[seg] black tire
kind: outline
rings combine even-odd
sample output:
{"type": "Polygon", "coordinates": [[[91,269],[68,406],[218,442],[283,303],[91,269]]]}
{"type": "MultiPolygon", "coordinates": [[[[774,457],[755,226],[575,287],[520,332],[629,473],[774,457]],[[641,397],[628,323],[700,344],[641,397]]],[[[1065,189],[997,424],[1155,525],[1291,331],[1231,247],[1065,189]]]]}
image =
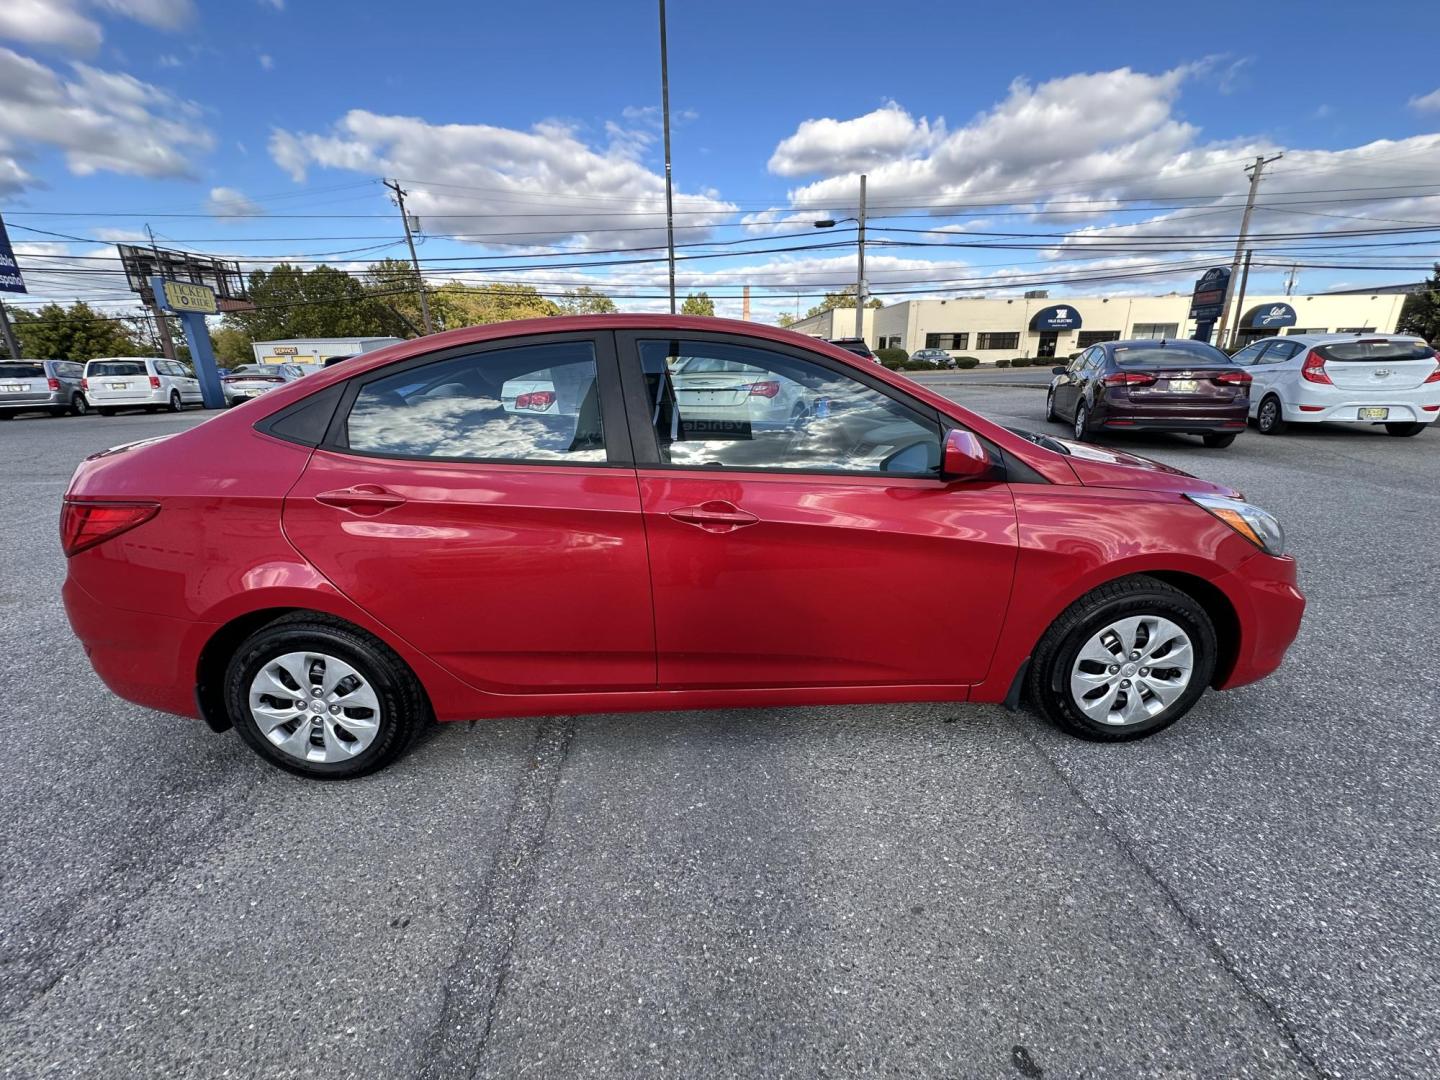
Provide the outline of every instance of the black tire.
{"type": "Polygon", "coordinates": [[[1420,422],[1393,422],[1384,424],[1387,435],[1397,437],[1411,437],[1421,433],[1427,425],[1420,422]]]}
{"type": "Polygon", "coordinates": [[[168,411],[175,413],[182,411],[183,407],[181,396],[177,390],[172,390],[169,396],[168,403],[168,411]]]}
{"type": "Polygon", "coordinates": [[[1046,407],[1046,420],[1049,422],[1059,422],[1060,418],[1054,407],[1054,389],[1053,387],[1047,392],[1046,407]]]}
{"type": "Polygon", "coordinates": [[[90,412],[88,402],[82,393],[77,392],[72,396],[69,411],[71,415],[79,417],[87,415],[90,412]]]}
{"type": "Polygon", "coordinates": [[[66,416],[69,412],[69,406],[50,407],[47,411],[50,416],[57,418],[66,416]]]}
{"type": "Polygon", "coordinates": [[[1078,441],[1083,441],[1090,436],[1089,411],[1087,405],[1081,400],[1076,406],[1073,428],[1074,438],[1078,441]]]}
{"type": "Polygon", "coordinates": [[[320,614],[299,614],[278,619],[250,636],[238,648],[225,669],[224,700],[228,716],[244,741],[270,764],[294,774],[322,780],[350,779],[381,769],[404,754],[433,717],[424,690],[406,664],[384,643],[340,619],[320,614]],[[263,664],[285,653],[313,649],[334,656],[355,668],[375,690],[381,704],[379,729],[371,745],[351,759],[337,762],[306,762],[285,753],[264,737],[248,706],[248,687],[263,664]]]}
{"type": "Polygon", "coordinates": [[[7,421],[13,419],[14,413],[8,410],[0,410],[0,421],[7,421]]]}
{"type": "Polygon", "coordinates": [[[1048,719],[1069,733],[1091,741],[1116,742],[1138,739],[1164,729],[1189,711],[1211,681],[1218,651],[1214,627],[1203,607],[1187,594],[1152,577],[1139,575],[1102,585],[1073,603],[1047,631],[1033,653],[1026,680],[1026,692],[1031,703],[1048,719]],[[1189,636],[1195,657],[1190,682],[1180,697],[1150,719],[1122,727],[1103,724],[1087,716],[1074,702],[1067,683],[1077,655],[1090,638],[1115,619],[1144,614],[1160,615],[1178,624],[1189,636]]]}
{"type": "Polygon", "coordinates": [[[1261,434],[1270,435],[1276,435],[1282,433],[1286,426],[1283,416],[1283,411],[1280,400],[1274,394],[1265,396],[1258,407],[1256,420],[1257,429],[1261,434]]]}
{"type": "Polygon", "coordinates": [[[99,407],[96,411],[103,417],[113,417],[117,411],[113,408],[99,407]]]}
{"type": "Polygon", "coordinates": [[[1237,437],[1237,433],[1215,433],[1203,435],[1203,444],[1208,448],[1226,448],[1233,444],[1237,437]]]}

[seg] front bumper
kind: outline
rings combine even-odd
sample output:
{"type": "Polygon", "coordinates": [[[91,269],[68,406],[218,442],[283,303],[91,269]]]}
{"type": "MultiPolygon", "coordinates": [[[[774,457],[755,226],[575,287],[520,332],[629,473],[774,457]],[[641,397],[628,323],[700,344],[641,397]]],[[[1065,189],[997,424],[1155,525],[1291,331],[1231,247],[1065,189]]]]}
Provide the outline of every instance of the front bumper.
{"type": "Polygon", "coordinates": [[[1305,607],[1305,598],[1296,585],[1296,562],[1291,558],[1257,553],[1234,570],[1213,581],[1232,603],[1238,619],[1239,639],[1234,658],[1227,670],[1217,670],[1214,686],[1218,689],[1228,689],[1254,682],[1271,674],[1280,666],[1288,649],[1297,636],[1305,607]]]}

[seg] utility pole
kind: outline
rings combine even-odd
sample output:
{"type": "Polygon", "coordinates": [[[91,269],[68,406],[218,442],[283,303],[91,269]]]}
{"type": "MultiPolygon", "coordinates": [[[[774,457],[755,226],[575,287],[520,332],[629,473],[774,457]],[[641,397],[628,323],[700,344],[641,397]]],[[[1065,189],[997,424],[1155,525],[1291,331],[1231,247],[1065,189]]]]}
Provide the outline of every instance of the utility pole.
{"type": "MultiPolygon", "coordinates": [[[[1238,311],[1243,312],[1248,283],[1248,276],[1253,255],[1253,249],[1247,249],[1245,254],[1236,307],[1238,311]]],[[[1234,337],[1239,338],[1238,314],[1234,337]]]]}
{"type": "Polygon", "coordinates": [[[856,297],[856,323],[855,336],[864,340],[863,325],[863,317],[865,298],[864,260],[865,252],[866,189],[867,177],[863,173],[860,177],[860,191],[858,217],[858,251],[856,297]]]}
{"type": "MultiPolygon", "coordinates": [[[[1245,169],[1250,178],[1250,184],[1231,267],[1231,275],[1222,309],[1217,335],[1217,344],[1223,349],[1227,343],[1227,326],[1229,322],[1231,293],[1235,279],[1238,274],[1260,180],[1265,165],[1283,158],[1283,153],[1278,153],[1271,157],[1257,156],[1254,163],[1245,169]]],[[[1241,318],[1238,312],[1235,319],[1241,318]]]]}
{"type": "Polygon", "coordinates": [[[20,356],[18,344],[13,332],[3,300],[0,300],[0,333],[3,333],[3,338],[11,359],[18,360],[20,356]]]}
{"type": "Polygon", "coordinates": [[[676,278],[673,209],[673,194],[669,97],[666,4],[665,0],[659,0],[660,53],[662,85],[662,111],[668,258],[670,313],[676,314],[676,278]]]}
{"type": "Polygon", "coordinates": [[[1298,268],[1298,264],[1293,264],[1288,278],[1285,293],[1288,296],[1292,295],[1296,282],[1296,277],[1298,268]]]}
{"type": "MultiPolygon", "coordinates": [[[[147,305],[152,315],[157,331],[157,336],[163,356],[171,361],[176,360],[177,356],[168,317],[161,309],[152,292],[147,305]]],[[[155,263],[154,276],[161,277],[165,276],[152,228],[147,222],[146,231],[149,238],[155,263]]]]}
{"type": "Polygon", "coordinates": [[[402,189],[397,181],[384,180],[384,185],[394,193],[396,202],[400,211],[406,239],[417,281],[417,292],[425,334],[433,334],[434,330],[423,280],[410,226],[410,220],[405,208],[404,198],[407,193],[402,189]]]}

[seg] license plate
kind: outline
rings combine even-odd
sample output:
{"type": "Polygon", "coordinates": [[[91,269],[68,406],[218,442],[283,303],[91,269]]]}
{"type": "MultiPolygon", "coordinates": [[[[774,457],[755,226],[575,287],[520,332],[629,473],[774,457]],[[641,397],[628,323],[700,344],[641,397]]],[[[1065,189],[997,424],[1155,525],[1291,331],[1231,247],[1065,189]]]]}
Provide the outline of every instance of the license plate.
{"type": "Polygon", "coordinates": [[[13,393],[18,393],[26,391],[26,387],[19,385],[5,385],[1,388],[4,392],[13,393]]]}
{"type": "Polygon", "coordinates": [[[1363,407],[1358,409],[1358,418],[1362,420],[1384,420],[1388,418],[1388,407],[1363,407]]]}
{"type": "Polygon", "coordinates": [[[127,384],[123,383],[113,383],[108,384],[109,388],[113,390],[123,390],[127,389],[127,384]]]}
{"type": "Polygon", "coordinates": [[[1192,393],[1196,391],[1198,386],[1198,380],[1190,379],[1172,379],[1168,381],[1168,387],[1170,391],[1180,393],[1192,393]]]}

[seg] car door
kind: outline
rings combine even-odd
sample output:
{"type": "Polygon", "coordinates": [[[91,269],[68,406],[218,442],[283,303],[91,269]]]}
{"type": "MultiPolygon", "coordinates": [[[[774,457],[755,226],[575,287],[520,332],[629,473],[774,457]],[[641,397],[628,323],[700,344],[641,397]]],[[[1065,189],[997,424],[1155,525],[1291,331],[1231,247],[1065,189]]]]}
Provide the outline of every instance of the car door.
{"type": "Polygon", "coordinates": [[[284,524],[291,541],[341,592],[419,650],[477,689],[511,694],[654,688],[655,654],[645,531],[617,378],[611,334],[540,336],[456,347],[371,371],[350,380],[325,439],[284,504],[284,524]],[[556,407],[546,414],[504,400],[508,383],[545,381],[556,407]]]}
{"type": "Polygon", "coordinates": [[[937,413],[867,372],[797,346],[730,335],[636,331],[617,335],[650,551],[660,685],[665,689],[974,683],[985,676],[1008,601],[1017,549],[1014,501],[1003,480],[953,484],[937,478],[942,425],[937,413]],[[749,385],[752,403],[721,416],[718,402],[678,399],[671,374],[698,359],[725,366],[749,385]],[[780,418],[768,406],[769,387],[783,380],[799,386],[801,406],[780,418]]]}
{"type": "Polygon", "coordinates": [[[1251,398],[1252,408],[1258,407],[1258,403],[1269,391],[1278,394],[1283,402],[1292,395],[1287,394],[1287,384],[1291,381],[1288,377],[1296,366],[1292,361],[1306,348],[1299,342],[1278,338],[1266,342],[1258,357],[1249,369],[1252,376],[1251,398]]]}
{"type": "Polygon", "coordinates": [[[1073,419],[1074,412],[1079,396],[1081,373],[1094,353],[1094,347],[1082,352],[1067,365],[1065,374],[1061,376],[1056,384],[1054,402],[1057,414],[1066,419],[1073,419]]]}
{"type": "Polygon", "coordinates": [[[174,366],[176,380],[181,392],[182,400],[188,403],[203,403],[203,394],[200,382],[189,365],[175,361],[174,366]]]}

